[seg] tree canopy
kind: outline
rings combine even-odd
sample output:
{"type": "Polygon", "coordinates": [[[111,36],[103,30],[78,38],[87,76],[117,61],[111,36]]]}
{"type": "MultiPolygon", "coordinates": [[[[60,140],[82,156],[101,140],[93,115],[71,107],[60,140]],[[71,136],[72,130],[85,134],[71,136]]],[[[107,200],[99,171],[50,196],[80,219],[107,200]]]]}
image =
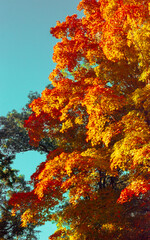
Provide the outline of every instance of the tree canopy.
{"type": "Polygon", "coordinates": [[[53,61],[57,64],[49,78],[55,88],[50,89],[46,88],[42,93],[41,97],[34,99],[30,105],[33,114],[24,122],[30,138],[30,142],[35,148],[45,138],[50,139],[56,143],[57,149],[49,152],[45,162],[41,163],[31,178],[35,188],[31,191],[14,194],[9,203],[14,206],[14,211],[24,210],[22,217],[22,225],[50,220],[58,222],[58,230],[48,239],[57,240],[62,238],[67,240],[128,239],[144,240],[148,239],[149,192],[150,188],[149,180],[150,136],[150,79],[150,50],[150,0],[82,0],[78,6],[78,10],[84,10],[84,16],[80,19],[77,15],[67,16],[65,21],[61,23],[58,21],[56,26],[51,29],[51,34],[61,40],[54,47],[53,61]],[[30,207],[28,203],[30,198],[30,207]]]}

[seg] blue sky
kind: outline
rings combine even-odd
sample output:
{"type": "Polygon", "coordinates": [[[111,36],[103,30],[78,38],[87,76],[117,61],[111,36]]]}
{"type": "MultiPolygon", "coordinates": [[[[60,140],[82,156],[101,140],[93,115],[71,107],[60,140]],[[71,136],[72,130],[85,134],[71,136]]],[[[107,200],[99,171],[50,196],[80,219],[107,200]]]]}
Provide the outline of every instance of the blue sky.
{"type": "MultiPolygon", "coordinates": [[[[27,96],[30,91],[37,91],[40,93],[44,90],[45,86],[49,84],[48,76],[55,66],[52,60],[53,48],[57,40],[51,36],[49,32],[51,27],[55,26],[57,21],[64,21],[66,16],[76,13],[80,16],[83,14],[75,10],[80,0],[0,0],[0,116],[6,116],[6,114],[14,109],[20,112],[28,100],[27,96]]],[[[26,180],[29,180],[30,175],[34,172],[38,164],[45,159],[45,156],[38,153],[30,152],[18,154],[14,164],[14,168],[19,169],[21,174],[25,175],[26,180]]],[[[54,225],[47,224],[41,228],[42,232],[40,235],[39,240],[46,240],[50,234],[52,234],[55,229],[54,225]]]]}
{"type": "Polygon", "coordinates": [[[71,15],[77,12],[76,8],[80,0],[0,0],[0,99],[0,114],[5,115],[14,108],[18,110],[23,107],[27,100],[27,96],[30,90],[41,92],[49,82],[48,77],[55,65],[52,60],[53,48],[57,40],[51,36],[49,32],[51,27],[56,26],[56,20],[63,21],[67,15],[71,15]]]}

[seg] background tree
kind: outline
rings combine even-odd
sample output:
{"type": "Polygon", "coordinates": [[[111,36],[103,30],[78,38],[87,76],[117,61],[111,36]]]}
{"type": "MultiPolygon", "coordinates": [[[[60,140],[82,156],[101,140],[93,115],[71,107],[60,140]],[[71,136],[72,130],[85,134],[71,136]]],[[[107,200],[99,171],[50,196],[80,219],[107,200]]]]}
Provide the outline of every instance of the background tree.
{"type": "MultiPolygon", "coordinates": [[[[0,220],[0,239],[18,239],[17,236],[20,239],[37,239],[36,235],[38,231],[34,230],[37,225],[30,224],[26,227],[21,227],[21,212],[17,212],[16,216],[11,214],[12,207],[8,205],[8,201],[11,196],[13,192],[28,191],[30,190],[29,184],[27,184],[22,175],[18,177],[17,170],[12,169],[11,165],[17,153],[29,151],[33,150],[41,153],[45,153],[49,152],[49,150],[54,148],[54,143],[49,139],[43,139],[38,147],[31,146],[29,143],[29,139],[27,131],[24,127],[24,121],[31,115],[31,111],[28,105],[36,98],[41,95],[36,92],[30,92],[28,96],[29,101],[22,110],[21,112],[13,111],[8,113],[6,117],[2,116],[0,118],[0,145],[1,155],[0,153],[1,158],[0,175],[0,184],[1,194],[0,203],[1,201],[0,210],[1,217],[0,220]]],[[[46,87],[51,88],[51,84],[46,87]]]]}
{"type": "Polygon", "coordinates": [[[33,112],[25,123],[30,139],[30,143],[36,148],[43,138],[48,138],[57,143],[57,149],[48,153],[46,161],[41,164],[32,176],[32,181],[34,185],[34,190],[27,193],[14,194],[10,202],[14,207],[15,211],[24,208],[22,217],[23,227],[29,222],[34,223],[38,220],[42,222],[48,219],[58,222],[58,230],[49,238],[53,240],[60,239],[84,240],[111,239],[133,239],[144,240],[148,239],[149,188],[150,118],[149,112],[150,106],[149,64],[150,58],[149,54],[150,40],[150,6],[148,0],[119,0],[103,0],[97,1],[82,0],[77,8],[84,11],[85,16],[79,20],[76,15],[66,17],[66,21],[57,23],[56,27],[51,28],[51,33],[57,38],[61,39],[54,48],[53,62],[56,62],[56,67],[50,75],[54,89],[45,89],[40,97],[34,100],[30,105],[33,112]],[[27,203],[30,197],[30,208],[27,203]]]}
{"type": "MultiPolygon", "coordinates": [[[[35,92],[30,92],[28,96],[29,100],[28,102],[22,110],[21,112],[17,112],[16,110],[12,110],[12,112],[9,112],[6,117],[2,116],[0,118],[0,127],[1,125],[0,132],[0,149],[2,153],[9,155],[16,155],[17,153],[29,151],[33,150],[34,151],[38,151],[41,153],[46,153],[53,149],[54,147],[54,143],[49,139],[43,139],[39,145],[38,147],[31,146],[29,142],[29,137],[27,131],[24,126],[24,121],[27,120],[31,113],[31,111],[28,105],[35,99],[39,97],[40,95],[39,93],[35,92]]],[[[51,84],[46,87],[51,88],[51,84]]]]}
{"type": "Polygon", "coordinates": [[[29,223],[27,227],[22,227],[21,224],[21,212],[19,212],[15,215],[12,215],[12,208],[9,204],[8,206],[8,201],[12,194],[15,192],[25,191],[25,192],[30,190],[30,188],[27,184],[22,176],[18,176],[17,171],[17,170],[12,169],[11,164],[13,160],[14,156],[8,156],[1,154],[0,155],[0,238],[1,240],[24,239],[30,239],[28,240],[34,239],[38,239],[37,236],[38,231],[35,231],[35,226],[29,223]]]}

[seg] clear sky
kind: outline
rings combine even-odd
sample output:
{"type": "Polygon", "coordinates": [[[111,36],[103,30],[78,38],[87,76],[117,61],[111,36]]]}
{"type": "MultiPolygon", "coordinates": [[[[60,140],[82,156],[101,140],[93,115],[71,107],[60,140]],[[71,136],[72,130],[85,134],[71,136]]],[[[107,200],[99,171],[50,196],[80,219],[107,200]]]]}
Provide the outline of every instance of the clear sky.
{"type": "MultiPolygon", "coordinates": [[[[53,47],[57,41],[49,33],[51,27],[55,26],[57,21],[64,21],[66,16],[76,13],[80,16],[83,14],[75,10],[80,0],[0,0],[0,115],[5,116],[10,111],[14,109],[20,112],[22,108],[27,102],[27,96],[30,91],[36,91],[41,92],[44,90],[45,86],[49,84],[48,76],[55,66],[52,60],[53,47]]],[[[13,166],[21,171],[19,172],[25,175],[25,177],[28,181],[30,175],[33,173],[39,163],[45,159],[45,157],[33,152],[30,152],[22,154],[18,154],[13,166]]],[[[42,232],[40,235],[39,240],[46,240],[48,237],[55,229],[55,225],[47,225],[41,228],[42,232]]]]}

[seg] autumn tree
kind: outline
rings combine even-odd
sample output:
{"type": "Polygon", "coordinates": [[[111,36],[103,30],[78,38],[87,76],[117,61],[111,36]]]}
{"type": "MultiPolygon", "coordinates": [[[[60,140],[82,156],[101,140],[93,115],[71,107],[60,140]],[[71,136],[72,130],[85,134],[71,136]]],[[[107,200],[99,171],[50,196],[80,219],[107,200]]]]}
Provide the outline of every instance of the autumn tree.
{"type": "Polygon", "coordinates": [[[22,225],[25,226],[29,222],[33,223],[51,220],[58,222],[58,230],[50,238],[51,240],[68,239],[74,240],[121,239],[147,240],[148,236],[149,190],[150,126],[150,87],[149,83],[150,71],[150,2],[146,0],[82,0],[78,6],[78,10],[84,10],[84,16],[80,19],[75,15],[66,17],[65,21],[61,23],[58,21],[56,27],[51,28],[51,34],[61,40],[54,47],[53,61],[57,64],[49,78],[55,88],[45,89],[40,97],[34,100],[30,105],[32,112],[29,119],[25,121],[25,126],[28,131],[31,144],[36,147],[44,138],[48,138],[57,143],[57,149],[50,151],[45,162],[41,164],[31,178],[35,189],[27,193],[14,194],[10,202],[16,212],[23,208],[22,225]],[[30,197],[30,206],[27,204],[30,197]]]}

